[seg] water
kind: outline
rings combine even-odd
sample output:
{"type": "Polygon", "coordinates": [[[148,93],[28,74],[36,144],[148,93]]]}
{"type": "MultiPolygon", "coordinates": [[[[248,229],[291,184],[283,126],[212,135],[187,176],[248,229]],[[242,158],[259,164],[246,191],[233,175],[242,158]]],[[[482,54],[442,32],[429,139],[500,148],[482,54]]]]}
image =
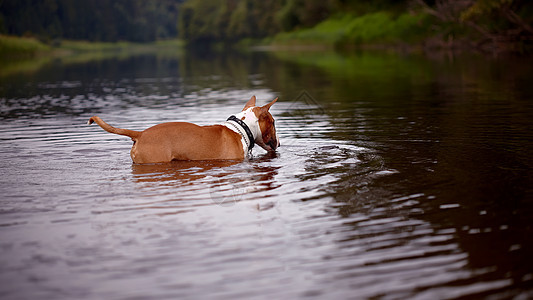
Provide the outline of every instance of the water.
{"type": "Polygon", "coordinates": [[[308,52],[295,55],[286,53],[145,55],[82,61],[55,60],[31,71],[2,74],[0,88],[0,204],[0,295],[5,299],[256,298],[340,298],[429,299],[467,297],[509,298],[524,299],[533,297],[533,203],[532,182],[533,100],[531,60],[521,58],[447,57],[425,57],[378,53],[330,54],[308,52]],[[98,115],[113,125],[138,131],[165,121],[188,121],[203,125],[223,122],[228,116],[239,111],[253,94],[261,104],[280,96],[272,110],[282,145],[274,156],[256,148],[252,159],[242,162],[174,162],[170,164],[133,165],[129,156],[131,140],[85,124],[90,115],[98,115]]]}

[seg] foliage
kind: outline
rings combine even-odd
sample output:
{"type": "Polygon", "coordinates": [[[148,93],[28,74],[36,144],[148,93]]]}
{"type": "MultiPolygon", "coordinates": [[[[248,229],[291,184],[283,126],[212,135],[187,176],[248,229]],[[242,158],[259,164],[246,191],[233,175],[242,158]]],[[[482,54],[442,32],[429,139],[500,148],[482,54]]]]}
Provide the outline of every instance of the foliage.
{"type": "Polygon", "coordinates": [[[51,48],[41,43],[34,38],[22,38],[14,37],[10,36],[0,35],[0,57],[3,58],[7,57],[11,58],[14,56],[21,58],[26,57],[31,57],[35,56],[39,52],[46,51],[51,48]]]}
{"type": "Polygon", "coordinates": [[[45,44],[34,38],[26,37],[20,37],[0,35],[0,78],[9,74],[22,73],[33,73],[52,61],[60,61],[64,64],[85,63],[89,61],[94,61],[112,58],[117,59],[121,59],[133,56],[148,54],[154,54],[161,58],[168,57],[175,57],[182,54],[183,45],[183,41],[176,39],[172,39],[162,40],[150,43],[114,42],[92,42],[76,40],[63,40],[60,46],[54,47],[45,44]]]}
{"type": "Polygon", "coordinates": [[[499,10],[502,6],[511,4],[514,1],[510,0],[479,0],[471,4],[466,10],[462,11],[460,17],[463,22],[468,20],[484,14],[491,13],[496,10],[499,10]]]}
{"type": "Polygon", "coordinates": [[[533,43],[533,7],[528,0],[382,0],[371,1],[355,0],[194,0],[86,0],[82,1],[62,0],[0,0],[0,33],[21,36],[33,36],[48,44],[58,44],[64,39],[109,42],[123,41],[146,42],[179,36],[190,43],[224,43],[233,44],[239,41],[270,38],[279,43],[321,43],[329,45],[379,43],[419,43],[444,47],[453,47],[457,40],[478,47],[489,44],[493,47],[514,43],[522,44],[533,43]]]}
{"type": "Polygon", "coordinates": [[[187,0],[180,10],[179,30],[182,38],[190,42],[233,42],[244,39],[259,39],[267,37],[276,43],[289,44],[324,44],[328,45],[381,43],[386,44],[413,43],[429,47],[452,48],[457,46],[478,47],[488,44],[494,48],[510,45],[524,45],[533,41],[533,9],[527,0],[428,0],[379,0],[370,2],[359,0],[274,0],[270,1],[248,0],[219,0],[214,2],[209,0],[187,0]]]}
{"type": "Polygon", "coordinates": [[[349,24],[346,40],[352,43],[359,44],[381,42],[397,42],[404,41],[415,36],[416,33],[427,30],[424,21],[427,15],[406,13],[397,17],[385,12],[378,12],[376,13],[368,14],[361,17],[355,18],[349,24]]]}
{"type": "Polygon", "coordinates": [[[137,0],[86,0],[82,1],[60,0],[2,0],[0,4],[0,30],[7,34],[20,36],[25,35],[35,36],[44,41],[51,41],[55,39],[77,39],[112,42],[123,40],[139,42],[153,41],[157,39],[171,38],[177,36],[176,22],[180,0],[153,0],[149,1],[137,0]]]}
{"type": "Polygon", "coordinates": [[[292,32],[279,34],[273,40],[275,44],[314,43],[327,43],[331,45],[350,45],[386,43],[413,42],[420,39],[427,34],[429,19],[427,14],[413,14],[405,13],[395,17],[393,14],[385,12],[375,12],[358,17],[351,15],[340,15],[326,20],[309,29],[304,29],[292,32]]]}
{"type": "Polygon", "coordinates": [[[279,32],[290,30],[302,26],[311,26],[325,19],[337,4],[337,0],[277,0],[269,1],[247,0],[188,0],[180,8],[179,25],[178,29],[181,37],[191,42],[208,42],[224,40],[229,41],[234,41],[246,38],[260,38],[273,35],[279,32]]]}
{"type": "Polygon", "coordinates": [[[469,39],[473,46],[478,47],[483,47],[487,45],[493,48],[512,48],[513,45],[531,43],[533,40],[533,11],[531,4],[525,0],[466,0],[462,1],[444,0],[438,0],[431,6],[422,0],[415,0],[417,4],[427,12],[437,17],[440,21],[441,28],[454,28],[454,30],[450,30],[448,34],[451,37],[469,39]]]}

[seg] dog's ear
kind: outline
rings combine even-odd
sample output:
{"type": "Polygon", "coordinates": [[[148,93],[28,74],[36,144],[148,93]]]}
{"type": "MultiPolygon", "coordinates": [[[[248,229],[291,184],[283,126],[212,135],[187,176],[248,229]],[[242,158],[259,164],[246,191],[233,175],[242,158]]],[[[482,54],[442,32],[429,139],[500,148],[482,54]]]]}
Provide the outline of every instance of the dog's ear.
{"type": "Polygon", "coordinates": [[[243,109],[243,111],[251,107],[255,107],[256,102],[256,98],[255,95],[250,98],[250,99],[245,105],[243,109]]]}
{"type": "Polygon", "coordinates": [[[273,101],[261,107],[261,113],[263,113],[268,112],[270,108],[278,99],[279,98],[275,98],[273,101]]]}

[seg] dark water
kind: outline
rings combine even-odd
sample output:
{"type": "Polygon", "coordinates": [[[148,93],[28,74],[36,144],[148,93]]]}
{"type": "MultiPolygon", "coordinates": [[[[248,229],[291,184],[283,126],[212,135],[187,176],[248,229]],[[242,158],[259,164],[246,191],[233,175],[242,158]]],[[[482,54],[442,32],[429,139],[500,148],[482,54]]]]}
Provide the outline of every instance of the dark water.
{"type": "Polygon", "coordinates": [[[3,74],[0,83],[0,297],[10,299],[125,299],[228,298],[431,299],[454,298],[524,299],[533,298],[533,113],[532,62],[529,58],[431,57],[360,53],[345,55],[310,52],[294,54],[284,53],[147,55],[72,62],[56,60],[32,71],[3,74]],[[282,145],[274,156],[255,148],[253,158],[244,162],[180,162],[158,165],[132,165],[129,155],[131,141],[85,124],[89,116],[96,114],[115,126],[140,130],[164,121],[188,121],[200,124],[220,123],[239,110],[253,94],[261,104],[279,96],[281,100],[272,107],[282,145]]]}

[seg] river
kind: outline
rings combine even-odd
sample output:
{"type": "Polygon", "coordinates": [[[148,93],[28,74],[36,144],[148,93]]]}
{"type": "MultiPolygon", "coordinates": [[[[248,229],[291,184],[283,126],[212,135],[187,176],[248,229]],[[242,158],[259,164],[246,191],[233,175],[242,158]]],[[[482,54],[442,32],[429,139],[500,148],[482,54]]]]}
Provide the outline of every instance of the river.
{"type": "Polygon", "coordinates": [[[381,52],[340,54],[323,52],[180,53],[146,54],[66,61],[59,58],[28,70],[0,75],[0,297],[8,299],[161,299],[195,298],[212,299],[296,299],[300,298],[357,299],[532,298],[533,294],[533,116],[532,59],[467,55],[413,55],[381,52]],[[162,122],[187,121],[202,125],[223,123],[227,117],[239,111],[253,94],[261,105],[280,97],[271,110],[282,145],[274,155],[256,147],[249,161],[177,162],[136,166],[130,159],[131,140],[85,124],[93,114],[115,126],[139,131],[162,122]]]}

